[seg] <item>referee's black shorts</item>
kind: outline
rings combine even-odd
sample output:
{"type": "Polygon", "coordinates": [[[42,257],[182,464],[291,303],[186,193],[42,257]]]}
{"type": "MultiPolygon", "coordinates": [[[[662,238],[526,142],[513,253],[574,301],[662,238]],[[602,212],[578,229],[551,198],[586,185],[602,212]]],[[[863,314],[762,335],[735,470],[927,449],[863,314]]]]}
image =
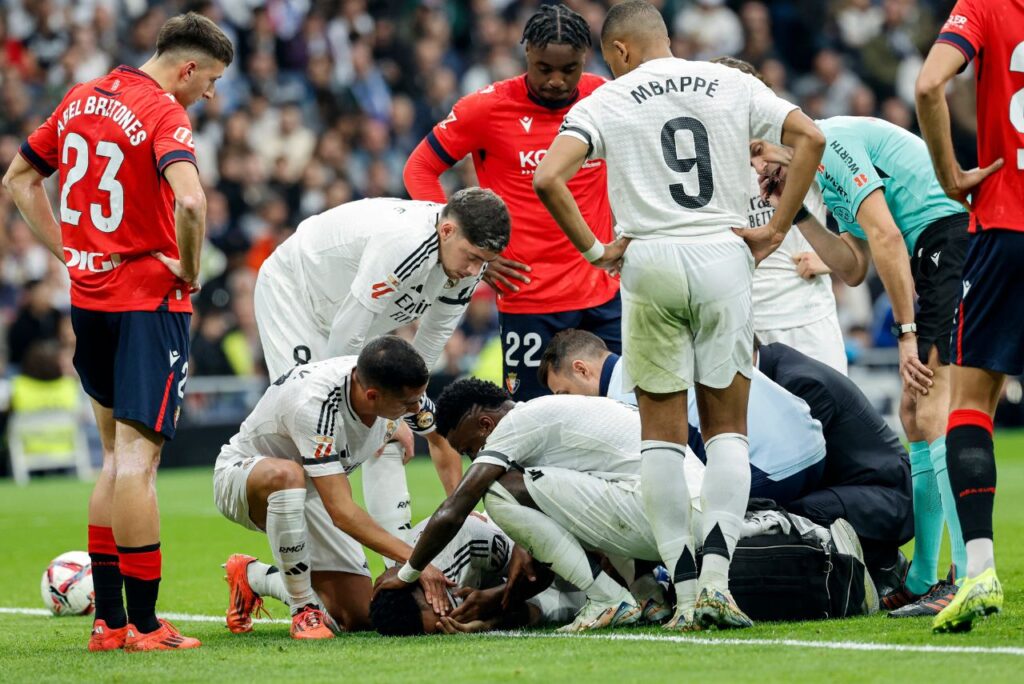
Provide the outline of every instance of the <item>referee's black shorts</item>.
{"type": "Polygon", "coordinates": [[[961,278],[968,244],[969,213],[964,212],[941,218],[930,224],[918,237],[911,260],[911,268],[918,299],[918,309],[916,317],[918,349],[921,360],[927,362],[933,345],[937,350],[939,363],[947,366],[950,362],[951,335],[962,290],[961,278]]]}

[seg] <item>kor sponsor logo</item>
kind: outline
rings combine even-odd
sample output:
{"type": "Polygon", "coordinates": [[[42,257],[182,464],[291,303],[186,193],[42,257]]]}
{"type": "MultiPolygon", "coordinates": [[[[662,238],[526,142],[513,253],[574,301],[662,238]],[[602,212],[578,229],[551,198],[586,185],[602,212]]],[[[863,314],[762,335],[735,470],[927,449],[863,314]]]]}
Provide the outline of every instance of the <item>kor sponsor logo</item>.
{"type": "MultiPolygon", "coordinates": [[[[535,173],[537,167],[547,153],[547,149],[538,149],[534,150],[522,150],[518,151],[521,170],[521,175],[531,175],[535,173]]],[[[583,164],[582,169],[598,168],[601,164],[601,160],[588,160],[583,164]]]]}
{"type": "Polygon", "coordinates": [[[112,270],[121,264],[121,259],[119,255],[115,254],[108,255],[103,253],[82,251],[67,247],[63,247],[66,257],[66,265],[69,270],[74,269],[97,273],[107,272],[112,270]]]}

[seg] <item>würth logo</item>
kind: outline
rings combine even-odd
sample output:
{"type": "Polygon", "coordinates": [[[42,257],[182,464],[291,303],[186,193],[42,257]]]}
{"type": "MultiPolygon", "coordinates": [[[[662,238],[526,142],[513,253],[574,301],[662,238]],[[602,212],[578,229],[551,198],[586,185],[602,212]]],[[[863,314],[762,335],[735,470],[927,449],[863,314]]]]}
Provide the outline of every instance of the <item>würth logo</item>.
{"type": "Polygon", "coordinates": [[[371,296],[373,299],[377,299],[395,291],[388,283],[384,282],[373,284],[371,296]]]}

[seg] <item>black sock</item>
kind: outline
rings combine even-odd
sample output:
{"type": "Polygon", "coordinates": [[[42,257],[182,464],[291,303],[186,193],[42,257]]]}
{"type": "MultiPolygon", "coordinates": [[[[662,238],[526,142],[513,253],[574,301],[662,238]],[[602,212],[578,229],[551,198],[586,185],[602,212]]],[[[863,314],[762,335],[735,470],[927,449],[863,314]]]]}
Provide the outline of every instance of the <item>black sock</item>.
{"type": "Polygon", "coordinates": [[[127,619],[122,594],[123,579],[118,564],[118,556],[100,553],[90,553],[93,580],[95,595],[95,619],[104,620],[109,628],[116,629],[123,627],[127,624],[127,619]]]}
{"type": "Polygon", "coordinates": [[[981,538],[993,539],[993,509],[996,484],[996,468],[991,431],[976,425],[958,425],[948,431],[946,440],[948,472],[963,535],[965,541],[981,538]]]}
{"type": "Polygon", "coordinates": [[[117,547],[120,558],[120,565],[124,580],[125,595],[128,621],[142,633],[148,633],[159,629],[160,625],[155,614],[155,607],[159,592],[161,561],[160,542],[151,545],[140,547],[117,547]]]}

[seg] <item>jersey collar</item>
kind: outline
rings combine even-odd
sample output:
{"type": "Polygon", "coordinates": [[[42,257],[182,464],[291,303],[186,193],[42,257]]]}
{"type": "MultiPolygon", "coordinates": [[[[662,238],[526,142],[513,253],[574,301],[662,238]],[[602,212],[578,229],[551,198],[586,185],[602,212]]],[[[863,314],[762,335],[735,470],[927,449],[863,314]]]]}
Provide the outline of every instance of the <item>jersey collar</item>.
{"type": "Polygon", "coordinates": [[[121,65],[117,67],[118,71],[130,73],[147,79],[159,86],[158,82],[151,76],[138,68],[126,65],[121,65]]]}
{"type": "Polygon", "coordinates": [[[601,397],[608,397],[609,393],[611,378],[615,368],[620,358],[620,356],[612,352],[605,360],[601,372],[599,389],[601,397]]]}
{"type": "Polygon", "coordinates": [[[577,87],[567,98],[557,101],[548,101],[538,97],[534,94],[526,80],[526,76],[524,73],[522,80],[528,99],[535,104],[549,110],[557,110],[565,108],[573,104],[579,97],[579,88],[577,87]]]}

